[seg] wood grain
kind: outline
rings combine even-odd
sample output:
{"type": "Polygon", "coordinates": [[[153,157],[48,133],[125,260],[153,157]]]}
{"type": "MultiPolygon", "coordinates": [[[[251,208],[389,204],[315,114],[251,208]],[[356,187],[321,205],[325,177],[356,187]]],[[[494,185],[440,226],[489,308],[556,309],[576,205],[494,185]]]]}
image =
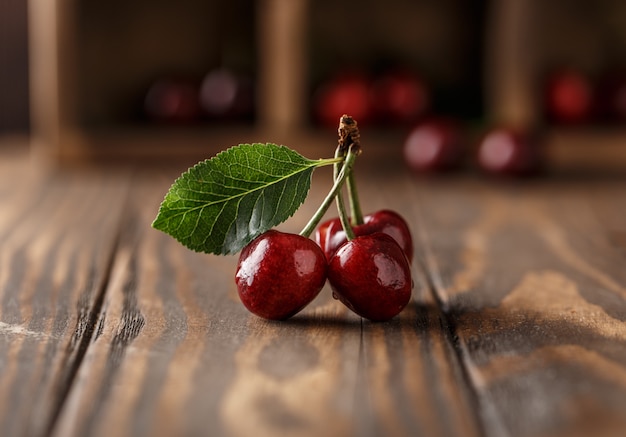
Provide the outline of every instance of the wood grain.
{"type": "MultiPolygon", "coordinates": [[[[626,211],[623,179],[543,179],[516,182],[456,176],[429,179],[412,177],[391,154],[378,153],[359,161],[356,173],[365,213],[389,207],[406,217],[413,232],[417,251],[412,267],[415,284],[412,302],[398,317],[382,325],[361,320],[332,298],[328,284],[312,305],[287,322],[268,322],[249,314],[239,302],[233,279],[237,258],[194,253],[149,226],[165,192],[182,168],[139,170],[133,175],[111,169],[43,174],[33,173],[24,154],[0,160],[0,434],[4,436],[213,435],[505,436],[620,435],[626,427],[626,269],[626,211]]],[[[315,173],[311,195],[303,207],[280,229],[298,233],[330,187],[330,168],[315,173]]]]}
{"type": "Polygon", "coordinates": [[[423,256],[436,294],[458,339],[456,345],[476,394],[487,435],[501,436],[570,435],[620,435],[626,427],[626,274],[623,249],[612,243],[610,229],[604,227],[610,216],[613,228],[625,229],[624,214],[619,219],[615,208],[623,202],[623,183],[600,181],[530,181],[524,184],[478,182],[474,180],[458,180],[437,184],[422,184],[414,192],[422,201],[421,215],[423,256]]]}
{"type": "Polygon", "coordinates": [[[82,174],[77,177],[58,175],[49,178],[28,180],[28,168],[25,164],[20,171],[2,173],[3,187],[11,187],[1,195],[0,222],[0,421],[3,435],[43,435],[54,422],[74,378],[94,329],[93,321],[101,299],[116,241],[118,221],[124,203],[126,183],[123,177],[92,174],[82,174]]]}
{"type": "MultiPolygon", "coordinates": [[[[135,179],[118,251],[102,307],[102,331],[90,346],[54,435],[108,435],[114,423],[116,435],[385,435],[415,435],[416,431],[432,435],[476,435],[478,427],[456,358],[452,351],[438,311],[426,287],[419,286],[413,303],[398,320],[385,324],[372,324],[361,320],[332,298],[328,284],[312,305],[287,322],[268,322],[249,314],[239,302],[232,278],[237,258],[192,253],[167,236],[149,228],[159,202],[173,176],[151,175],[135,179]]],[[[322,199],[331,177],[328,171],[307,202],[294,218],[280,227],[284,230],[297,232],[322,199]]]]}

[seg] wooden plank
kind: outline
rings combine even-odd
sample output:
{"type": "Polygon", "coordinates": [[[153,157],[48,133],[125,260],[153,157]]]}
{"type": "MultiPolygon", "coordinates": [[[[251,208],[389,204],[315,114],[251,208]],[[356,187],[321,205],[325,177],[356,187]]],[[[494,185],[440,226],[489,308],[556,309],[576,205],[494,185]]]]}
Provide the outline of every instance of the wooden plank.
{"type": "MultiPolygon", "coordinates": [[[[449,329],[446,325],[446,319],[434,298],[426,274],[419,260],[414,260],[412,267],[414,286],[412,302],[398,317],[385,324],[364,323],[363,329],[362,370],[364,380],[361,397],[367,397],[370,404],[359,411],[362,417],[369,417],[368,426],[357,430],[357,435],[407,435],[472,436],[481,434],[481,426],[472,404],[474,397],[464,381],[463,370],[454,351],[449,329]]],[[[394,153],[381,154],[381,149],[364,156],[355,169],[364,214],[387,208],[398,212],[407,220],[417,244],[417,232],[420,226],[415,211],[415,199],[413,190],[407,190],[407,186],[414,183],[394,153]]]]}
{"type": "MultiPolygon", "coordinates": [[[[413,435],[418,430],[429,435],[475,435],[478,429],[446,332],[441,326],[441,317],[426,288],[420,287],[411,306],[395,321],[376,325],[362,321],[332,298],[328,285],[310,307],[287,322],[268,322],[249,314],[238,300],[233,280],[236,258],[192,253],[164,234],[148,228],[163,195],[177,173],[142,176],[135,181],[126,223],[102,308],[100,333],[88,350],[54,435],[269,435],[413,435]]],[[[321,200],[330,183],[330,173],[320,169],[310,199],[281,229],[297,232],[321,200]]],[[[380,180],[372,180],[366,190],[379,190],[378,201],[385,201],[380,180]]]]}
{"type": "Polygon", "coordinates": [[[71,384],[93,331],[93,321],[107,277],[116,238],[126,186],[126,178],[91,174],[59,174],[50,178],[29,178],[27,160],[17,160],[11,171],[0,173],[2,189],[0,212],[0,435],[44,435],[55,419],[71,384]]]}
{"type": "Polygon", "coordinates": [[[499,436],[574,435],[621,435],[626,427],[626,270],[624,266],[624,248],[616,240],[626,227],[623,211],[625,182],[618,180],[573,181],[547,180],[521,183],[462,179],[423,181],[413,186],[420,201],[422,255],[434,288],[458,340],[456,345],[474,389],[487,435],[499,436]]]}
{"type": "Polygon", "coordinates": [[[364,322],[361,371],[361,376],[357,389],[357,398],[362,402],[355,407],[359,420],[356,435],[383,435],[406,436],[422,435],[445,436],[480,436],[480,424],[472,406],[472,395],[463,382],[462,370],[458,363],[442,314],[432,298],[426,284],[422,283],[418,287],[411,304],[396,318],[384,324],[364,322]]]}

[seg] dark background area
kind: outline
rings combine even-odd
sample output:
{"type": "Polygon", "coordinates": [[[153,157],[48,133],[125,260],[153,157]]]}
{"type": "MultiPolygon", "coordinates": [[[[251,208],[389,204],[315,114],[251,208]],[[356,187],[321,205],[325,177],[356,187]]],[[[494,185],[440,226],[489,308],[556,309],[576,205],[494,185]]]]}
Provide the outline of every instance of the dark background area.
{"type": "Polygon", "coordinates": [[[0,0],[0,134],[7,132],[27,132],[29,127],[28,54],[27,16],[27,0],[0,0]]]}
{"type": "MultiPolygon", "coordinates": [[[[117,0],[106,2],[77,2],[76,74],[75,93],[79,122],[87,126],[111,126],[136,123],[141,101],[150,82],[161,75],[202,75],[212,68],[225,66],[254,76],[257,63],[255,9],[260,3],[252,0],[214,1],[183,0],[179,2],[149,1],[127,2],[117,0]]],[[[454,0],[395,0],[387,2],[318,0],[309,2],[308,27],[308,77],[311,95],[317,85],[341,67],[355,65],[372,73],[394,63],[407,65],[419,71],[426,78],[434,96],[433,110],[475,120],[484,115],[485,41],[485,20],[491,2],[485,0],[470,2],[454,0]]],[[[532,2],[538,10],[532,25],[534,41],[529,42],[540,65],[540,75],[562,65],[572,66],[594,77],[609,69],[623,69],[626,65],[626,3],[618,0],[585,1],[581,0],[559,0],[550,2],[532,2]]],[[[28,29],[27,2],[23,0],[0,0],[0,133],[29,131],[28,29]]]]}

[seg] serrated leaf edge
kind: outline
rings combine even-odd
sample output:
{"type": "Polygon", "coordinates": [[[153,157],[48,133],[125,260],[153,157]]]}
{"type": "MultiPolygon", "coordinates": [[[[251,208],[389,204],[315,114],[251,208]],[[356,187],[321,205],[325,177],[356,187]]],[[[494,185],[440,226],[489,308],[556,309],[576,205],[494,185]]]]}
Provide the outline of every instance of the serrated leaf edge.
{"type": "MultiPolygon", "coordinates": [[[[177,241],[192,251],[200,253],[210,253],[218,255],[229,255],[237,252],[235,251],[215,252],[207,251],[187,245],[183,240],[188,237],[185,238],[174,235],[159,227],[161,213],[165,208],[165,202],[169,196],[173,193],[172,189],[180,181],[184,179],[196,168],[227,153],[232,149],[240,147],[253,146],[271,146],[286,150],[292,153],[296,153],[307,163],[306,167],[272,182],[271,185],[278,183],[283,180],[303,172],[312,170],[320,164],[320,160],[312,160],[303,156],[298,152],[283,145],[279,145],[274,143],[243,143],[229,147],[219,152],[212,157],[200,161],[190,167],[176,178],[164,196],[158,210],[157,215],[151,224],[153,228],[163,232],[172,237],[177,241]]],[[[256,187],[254,190],[246,191],[239,196],[230,196],[218,202],[213,202],[209,205],[214,205],[220,203],[226,204],[226,202],[244,196],[257,189],[256,187]]],[[[281,223],[292,217],[304,202],[300,202],[295,210],[284,219],[281,223]]],[[[205,208],[210,204],[204,204],[204,205],[185,210],[182,214],[194,210],[205,208]]],[[[259,187],[259,189],[264,189],[269,185],[267,184],[259,187]]],[[[263,232],[259,231],[251,240],[255,238],[263,232]]],[[[308,196],[310,189],[310,185],[304,197],[308,196]]],[[[232,225],[233,221],[229,223],[229,229],[232,225]]],[[[178,214],[169,217],[178,217],[178,214]]],[[[206,236],[205,242],[210,237],[206,236]]],[[[185,199],[189,201],[194,199],[185,199]]]]}

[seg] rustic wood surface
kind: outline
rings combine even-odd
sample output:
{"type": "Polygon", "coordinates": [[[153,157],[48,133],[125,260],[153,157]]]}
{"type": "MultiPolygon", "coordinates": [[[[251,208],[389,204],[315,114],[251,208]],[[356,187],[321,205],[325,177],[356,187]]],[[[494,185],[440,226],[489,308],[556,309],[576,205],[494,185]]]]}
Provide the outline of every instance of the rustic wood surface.
{"type": "MultiPolygon", "coordinates": [[[[418,251],[413,266],[415,287],[412,302],[402,314],[388,323],[370,323],[355,316],[332,298],[328,284],[313,304],[287,322],[268,322],[249,314],[238,301],[233,279],[236,258],[193,253],[150,226],[162,196],[183,166],[145,169],[97,168],[41,173],[31,166],[25,154],[0,152],[0,436],[171,436],[273,436],[277,435],[440,436],[621,436],[626,428],[626,179],[552,176],[520,182],[493,180],[470,174],[426,179],[409,174],[396,157],[369,159],[365,153],[356,167],[364,209],[394,208],[408,219],[418,251]]],[[[329,188],[330,174],[321,168],[314,177],[312,194],[300,211],[280,228],[298,231],[329,188]]]]}

